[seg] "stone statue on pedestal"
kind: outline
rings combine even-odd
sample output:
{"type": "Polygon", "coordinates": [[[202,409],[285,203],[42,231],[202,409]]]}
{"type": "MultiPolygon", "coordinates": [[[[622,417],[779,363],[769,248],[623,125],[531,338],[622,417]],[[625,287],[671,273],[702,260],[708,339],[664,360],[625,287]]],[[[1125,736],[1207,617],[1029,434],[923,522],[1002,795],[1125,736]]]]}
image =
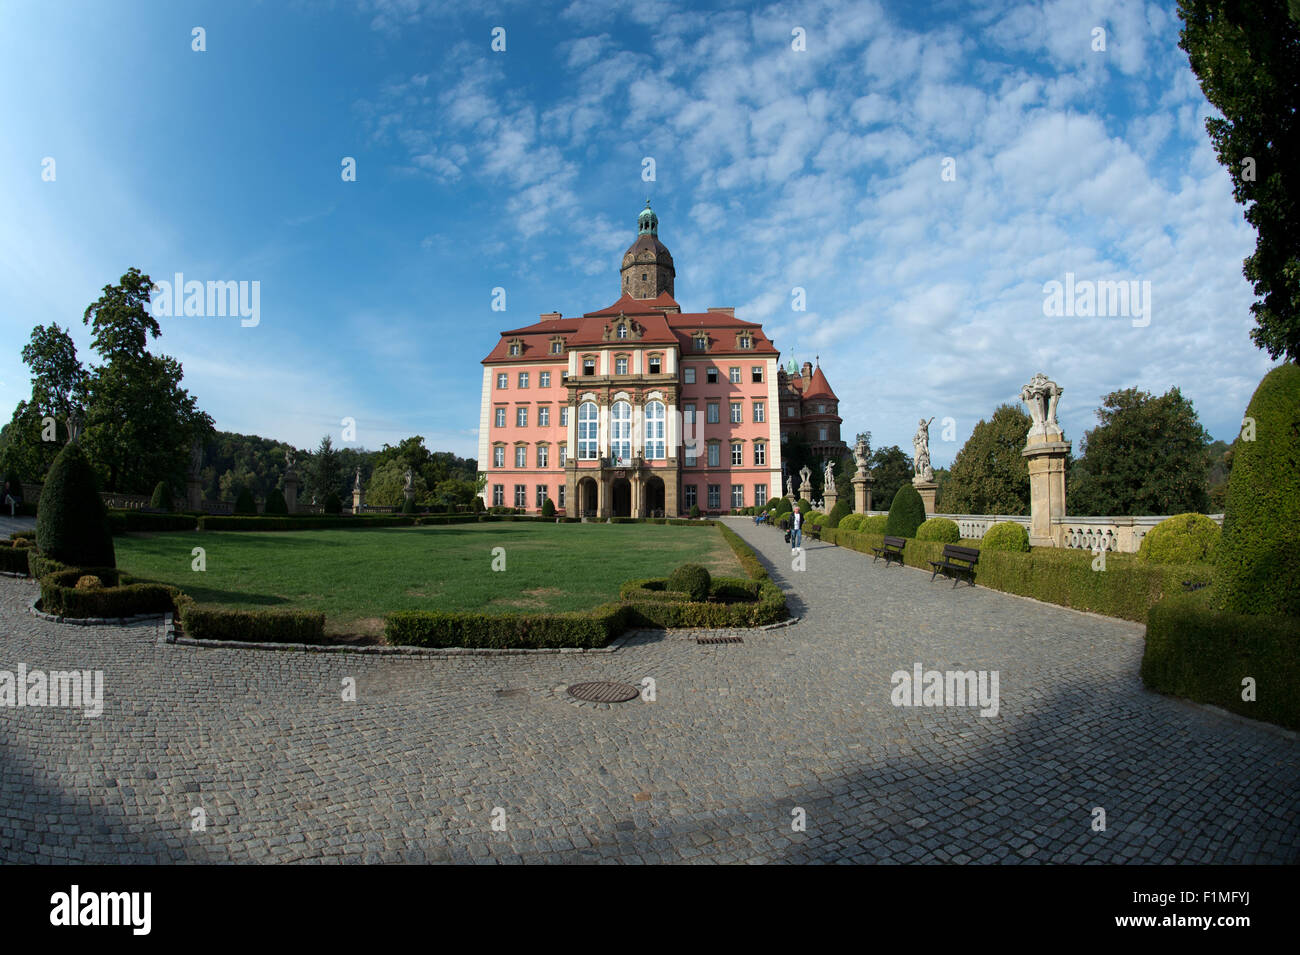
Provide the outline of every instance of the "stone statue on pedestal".
{"type": "Polygon", "coordinates": [[[864,476],[866,472],[868,455],[867,446],[863,436],[859,435],[853,451],[854,458],[856,469],[856,476],[864,476]]]}
{"type": "Polygon", "coordinates": [[[361,469],[358,465],[355,470],[354,485],[353,490],[356,492],[362,490],[361,479],[361,469]]]}
{"type": "Polygon", "coordinates": [[[1027,407],[1032,420],[1029,435],[1052,435],[1058,439],[1064,434],[1056,418],[1057,406],[1063,390],[1060,386],[1041,373],[1037,373],[1022,389],[1020,397],[1027,407]]]}
{"type": "Polygon", "coordinates": [[[408,492],[413,489],[413,471],[409,466],[405,472],[405,481],[404,490],[408,492]]]}
{"type": "Polygon", "coordinates": [[[835,478],[834,480],[833,462],[828,458],[824,466],[824,494],[829,488],[833,493],[835,478]]]}
{"type": "Polygon", "coordinates": [[[934,483],[934,476],[928,446],[928,429],[934,418],[928,420],[920,418],[917,431],[914,437],[914,465],[915,475],[913,479],[914,483],[934,483]]]}

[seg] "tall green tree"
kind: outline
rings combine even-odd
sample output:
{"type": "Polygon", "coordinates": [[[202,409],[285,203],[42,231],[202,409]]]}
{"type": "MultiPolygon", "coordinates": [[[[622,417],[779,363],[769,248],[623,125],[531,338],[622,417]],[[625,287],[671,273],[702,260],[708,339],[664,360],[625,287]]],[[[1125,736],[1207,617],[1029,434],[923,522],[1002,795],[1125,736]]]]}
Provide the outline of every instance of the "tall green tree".
{"type": "Polygon", "coordinates": [[[21,354],[31,373],[32,392],[29,400],[19,402],[10,421],[0,433],[0,469],[16,471],[29,481],[40,482],[67,441],[69,416],[84,404],[87,374],[78,357],[76,347],[68,331],[55,324],[35,327],[21,354]],[[54,418],[54,428],[48,427],[47,421],[54,418]]]}
{"type": "Polygon", "coordinates": [[[1021,455],[1032,420],[1022,409],[1008,403],[997,407],[989,420],[981,419],[975,426],[970,437],[955,457],[941,492],[940,502],[943,512],[958,514],[996,514],[1017,515],[1029,513],[1029,479],[1026,459],[1021,455]]]}
{"type": "Polygon", "coordinates": [[[1184,25],[1179,41],[1208,101],[1223,115],[1205,121],[1219,160],[1231,174],[1235,201],[1246,207],[1245,218],[1257,231],[1256,251],[1244,261],[1243,273],[1253,286],[1257,300],[1251,307],[1257,326],[1251,333],[1252,340],[1273,358],[1285,355],[1292,361],[1300,360],[1300,3],[1284,0],[1180,0],[1178,6],[1184,25]]]}
{"type": "Polygon", "coordinates": [[[326,496],[332,492],[339,495],[341,501],[344,495],[342,489],[343,476],[338,451],[334,448],[330,436],[325,435],[316,451],[312,456],[307,480],[309,496],[319,504],[324,502],[326,496]]]}
{"type": "Polygon", "coordinates": [[[1067,490],[1067,510],[1075,515],[1137,516],[1205,512],[1209,505],[1207,478],[1210,440],[1190,401],[1176,387],[1159,397],[1131,388],[1107,394],[1097,414],[1100,424],[1084,435],[1082,455],[1071,468],[1067,490]]]}
{"type": "Polygon", "coordinates": [[[889,446],[875,451],[868,460],[869,472],[873,480],[871,488],[873,510],[889,510],[895,494],[905,483],[910,483],[913,476],[913,460],[897,446],[889,446]]]}

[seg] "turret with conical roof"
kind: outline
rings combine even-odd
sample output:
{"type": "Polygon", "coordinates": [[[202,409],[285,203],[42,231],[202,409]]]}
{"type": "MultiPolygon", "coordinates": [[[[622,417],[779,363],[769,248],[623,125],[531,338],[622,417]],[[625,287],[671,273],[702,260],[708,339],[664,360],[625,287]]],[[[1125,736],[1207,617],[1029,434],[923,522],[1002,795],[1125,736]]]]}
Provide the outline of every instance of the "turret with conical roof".
{"type": "Polygon", "coordinates": [[[623,256],[621,271],[622,282],[621,293],[637,299],[653,299],[666,292],[670,297],[674,295],[675,270],[671,254],[658,238],[658,218],[651,208],[649,199],[638,217],[638,231],[637,238],[623,256]]]}

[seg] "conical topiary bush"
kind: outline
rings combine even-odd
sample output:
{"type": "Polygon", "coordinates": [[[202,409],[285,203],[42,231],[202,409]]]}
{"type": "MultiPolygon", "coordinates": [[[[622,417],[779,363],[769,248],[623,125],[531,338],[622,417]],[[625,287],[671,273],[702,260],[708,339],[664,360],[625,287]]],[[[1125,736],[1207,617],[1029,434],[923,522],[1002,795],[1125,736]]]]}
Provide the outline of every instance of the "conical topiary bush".
{"type": "Polygon", "coordinates": [[[1260,383],[1247,409],[1243,434],[1234,442],[1232,467],[1228,483],[1223,531],[1214,554],[1217,580],[1211,603],[1222,609],[1244,614],[1300,616],[1300,366],[1287,362],[1269,372],[1260,383]]]}
{"type": "Polygon", "coordinates": [[[885,531],[885,535],[907,538],[914,538],[919,527],[926,519],[923,501],[919,493],[911,483],[905,483],[895,494],[889,510],[885,531]]]}
{"type": "Polygon", "coordinates": [[[80,446],[73,443],[66,446],[54,460],[46,476],[39,503],[36,529],[38,549],[43,556],[73,567],[115,567],[115,553],[106,509],[99,494],[98,484],[90,464],[80,446]]]}

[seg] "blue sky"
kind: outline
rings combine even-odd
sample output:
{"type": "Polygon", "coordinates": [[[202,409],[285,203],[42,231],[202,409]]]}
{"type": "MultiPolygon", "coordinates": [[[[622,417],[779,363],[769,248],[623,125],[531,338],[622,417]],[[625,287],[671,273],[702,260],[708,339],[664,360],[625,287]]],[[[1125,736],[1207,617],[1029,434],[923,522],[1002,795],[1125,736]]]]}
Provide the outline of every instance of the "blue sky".
{"type": "Polygon", "coordinates": [[[165,318],[156,349],[183,361],[187,385],[220,427],[312,446],[355,417],[358,444],[372,449],[418,432],[432,448],[474,455],[482,359],[501,331],[553,310],[580,315],[617,299],[619,259],[648,195],[677,266],[676,296],[686,310],[733,304],[739,317],[763,322],[787,360],[818,356],[842,403],[846,434],[870,429],[876,445],[909,446],[917,417],[936,417],[931,446],[936,466],[947,465],[975,425],[1040,370],[1062,384],[1061,419],[1075,446],[1104,394],[1117,388],[1184,389],[1213,435],[1231,440],[1253,388],[1272,363],[1249,342],[1251,292],[1240,270],[1255,241],[1203,131],[1210,110],[1180,49],[1174,4],[1130,2],[685,4],[662,0],[580,0],[567,4],[343,0],[328,2],[4,2],[0,14],[0,404],[5,416],[30,390],[19,353],[35,323],[71,324],[84,361],[91,357],[81,312],[131,265],[159,278],[260,282],[261,322],[250,329],[231,317],[165,318]],[[1077,278],[1151,282],[1151,323],[1139,328],[1127,317],[1044,316],[1044,283],[1077,278]],[[491,311],[493,287],[506,288],[506,313],[491,311]],[[342,158],[356,158],[357,182],[342,181],[342,158]],[[206,52],[191,50],[193,27],[206,30],[206,52]],[[505,52],[491,50],[493,28],[505,28],[505,52]],[[793,288],[806,289],[807,310],[793,311],[793,288]],[[953,418],[956,440],[943,441],[939,423],[953,418]],[[1095,26],[1105,30],[1106,51],[1093,51],[1095,26]],[[655,159],[655,181],[643,181],[644,157],[655,159]],[[45,158],[55,159],[55,181],[41,178],[45,158]]]}

